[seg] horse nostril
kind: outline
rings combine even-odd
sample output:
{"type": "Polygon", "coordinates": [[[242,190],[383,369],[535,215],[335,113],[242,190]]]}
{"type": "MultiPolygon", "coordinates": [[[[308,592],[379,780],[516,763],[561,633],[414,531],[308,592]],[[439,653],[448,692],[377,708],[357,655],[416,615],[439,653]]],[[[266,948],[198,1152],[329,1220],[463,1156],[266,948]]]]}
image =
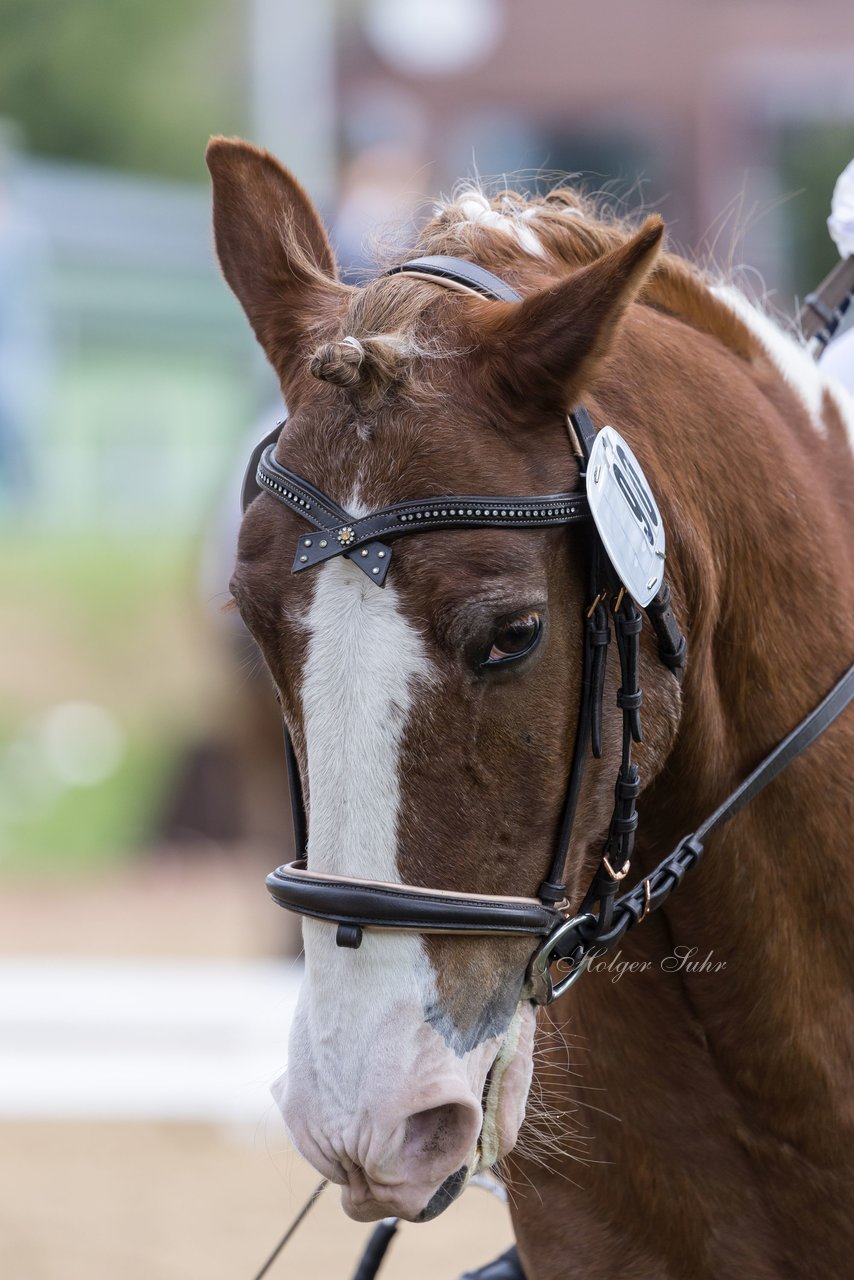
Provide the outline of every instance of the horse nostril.
{"type": "Polygon", "coordinates": [[[471,1108],[461,1104],[445,1104],[416,1113],[409,1117],[406,1123],[404,1147],[413,1154],[418,1154],[426,1158],[440,1158],[449,1155],[465,1154],[469,1145],[472,1126],[471,1108]]]}

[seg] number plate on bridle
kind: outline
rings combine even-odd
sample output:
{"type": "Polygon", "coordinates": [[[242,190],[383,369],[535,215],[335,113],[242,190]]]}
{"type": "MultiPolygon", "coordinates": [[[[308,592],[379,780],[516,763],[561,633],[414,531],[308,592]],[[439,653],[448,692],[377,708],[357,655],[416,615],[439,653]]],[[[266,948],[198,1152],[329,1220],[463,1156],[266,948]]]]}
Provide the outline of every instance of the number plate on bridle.
{"type": "Polygon", "coordinates": [[[648,605],[663,583],[665,555],[665,534],[660,512],[638,461],[626,442],[612,426],[605,426],[598,432],[590,454],[586,476],[586,488],[591,514],[611,563],[622,584],[640,607],[648,605]]]}

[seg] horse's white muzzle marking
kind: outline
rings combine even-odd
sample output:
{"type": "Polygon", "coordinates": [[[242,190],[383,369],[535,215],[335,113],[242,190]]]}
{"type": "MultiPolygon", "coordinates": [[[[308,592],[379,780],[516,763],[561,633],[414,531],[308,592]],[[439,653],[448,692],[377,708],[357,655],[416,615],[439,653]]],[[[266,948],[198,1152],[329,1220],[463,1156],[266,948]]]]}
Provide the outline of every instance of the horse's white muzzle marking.
{"type": "MultiPolygon", "coordinates": [[[[273,1088],[294,1145],[319,1172],[342,1186],[343,1207],[354,1219],[368,1221],[391,1214],[413,1220],[442,1211],[476,1168],[491,1164],[513,1147],[522,1118],[531,1074],[534,1015],[530,1005],[521,1005],[504,1038],[489,1039],[461,1057],[448,1048],[441,1036],[423,1020],[423,1010],[406,1007],[372,1023],[375,1031],[350,1046],[323,1032],[315,1041],[310,1003],[301,1006],[293,1027],[288,1072],[273,1088]],[[482,1110],[482,1094],[491,1068],[490,1088],[482,1110]]],[[[392,941],[391,936],[373,939],[380,948],[392,941]]]]}

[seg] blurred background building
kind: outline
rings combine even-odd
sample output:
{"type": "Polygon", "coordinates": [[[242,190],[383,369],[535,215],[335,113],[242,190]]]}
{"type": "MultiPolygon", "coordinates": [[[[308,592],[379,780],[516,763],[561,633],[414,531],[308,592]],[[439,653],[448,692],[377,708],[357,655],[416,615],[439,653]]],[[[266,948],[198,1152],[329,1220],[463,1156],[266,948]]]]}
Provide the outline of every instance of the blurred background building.
{"type": "MultiPolygon", "coordinates": [[[[138,1070],[139,1024],[123,1020],[131,1005],[149,1009],[148,1033],[170,1043],[157,1011],[203,987],[124,975],[134,996],[125,1006],[102,975],[121,958],[162,963],[177,956],[258,964],[296,947],[293,929],[266,901],[260,876],[286,853],[287,808],[276,710],[257,660],[234,616],[223,612],[238,517],[237,488],[249,445],[276,421],[278,392],[214,263],[204,151],[209,133],[239,133],[275,151],[307,185],[329,221],[344,271],[355,278],[370,266],[372,236],[406,238],[436,195],[477,174],[530,188],[566,172],[630,210],[640,203],[661,210],[676,244],[727,269],[744,267],[756,293],[787,314],[836,260],[825,226],[834,179],[854,153],[854,11],[849,0],[605,0],[597,5],[545,0],[217,0],[0,0],[0,691],[0,986],[30,956],[64,964],[77,993],[92,989],[92,1035],[113,1036],[112,1089],[96,1087],[74,1038],[87,1017],[61,1021],[54,968],[15,987],[66,1031],[67,1099],[49,1114],[214,1118],[216,1105],[181,1108],[215,1052],[251,1039],[244,988],[213,974],[208,1020],[173,1014],[192,1040],[193,1070],[166,1057],[138,1070]],[[142,1080],[164,1083],[141,1104],[142,1080]]],[[[57,1078],[47,1070],[41,1093],[33,1028],[11,996],[0,1007],[11,1056],[0,1070],[0,1115],[39,1117],[57,1078]]],[[[154,1277],[202,1273],[144,1254],[100,1266],[85,1250],[86,1274],[154,1277]]],[[[74,1273],[30,1239],[31,1256],[0,1250],[3,1273],[56,1276],[74,1273]]],[[[237,1243],[203,1273],[236,1275],[237,1243]]],[[[43,1165],[32,1159],[33,1206],[43,1165]]],[[[225,1099],[225,1118],[247,1111],[225,1099]]],[[[219,1223],[214,1205],[200,1232],[219,1223]]]]}
{"type": "Polygon", "coordinates": [[[309,7],[280,0],[153,0],[150,4],[0,0],[0,522],[4,536],[0,580],[12,613],[2,644],[4,750],[0,757],[0,852],[10,866],[106,859],[165,840],[265,838],[280,825],[273,770],[250,744],[276,750],[276,737],[243,684],[253,684],[251,655],[229,689],[226,664],[236,625],[221,618],[236,514],[233,495],[248,437],[274,413],[277,392],[212,258],[203,152],[209,132],[240,132],[275,150],[297,172],[325,211],[346,273],[356,274],[370,265],[372,236],[407,235],[435,195],[474,173],[531,186],[565,172],[630,208],[640,202],[663,211],[675,242],[725,268],[746,264],[756,290],[786,313],[835,259],[824,225],[833,181],[854,150],[854,15],[847,0],[723,0],[714,6],[686,0],[610,0],[597,7],[560,0],[315,0],[309,7]],[[252,705],[254,718],[238,733],[242,702],[252,705]]]}

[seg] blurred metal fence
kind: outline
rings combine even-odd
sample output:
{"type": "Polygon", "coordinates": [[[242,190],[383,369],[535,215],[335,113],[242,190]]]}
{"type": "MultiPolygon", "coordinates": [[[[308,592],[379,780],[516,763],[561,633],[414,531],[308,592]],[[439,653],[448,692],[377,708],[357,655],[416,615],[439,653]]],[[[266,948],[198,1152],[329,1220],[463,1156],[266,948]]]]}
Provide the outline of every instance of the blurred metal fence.
{"type": "MultiPolygon", "coordinates": [[[[4,255],[17,261],[16,285],[4,302],[7,324],[0,323],[0,366],[14,334],[15,356],[6,360],[5,435],[23,459],[0,501],[35,524],[66,528],[140,525],[165,530],[195,527],[217,488],[229,450],[243,431],[261,390],[261,374],[243,318],[218,276],[212,245],[209,194],[204,188],[26,158],[19,163],[6,193],[15,232],[4,241],[0,225],[0,274],[4,255]],[[21,326],[25,308],[31,322],[21,326]]],[[[0,416],[5,410],[0,380],[0,416]]]]}

